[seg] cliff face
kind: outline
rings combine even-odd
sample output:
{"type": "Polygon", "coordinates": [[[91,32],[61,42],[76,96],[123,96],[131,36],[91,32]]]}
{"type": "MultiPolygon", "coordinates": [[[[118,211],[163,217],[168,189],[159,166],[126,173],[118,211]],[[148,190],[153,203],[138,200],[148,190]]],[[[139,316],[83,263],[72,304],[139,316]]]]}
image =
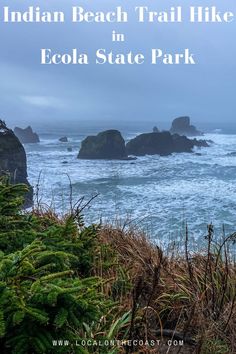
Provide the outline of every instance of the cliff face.
{"type": "MultiPolygon", "coordinates": [[[[0,175],[8,173],[10,174],[12,183],[22,183],[26,184],[30,187],[27,177],[27,167],[26,154],[24,148],[17,137],[15,135],[12,130],[8,129],[3,121],[0,121],[0,175]]],[[[25,205],[28,206],[32,204],[32,200],[33,194],[31,186],[30,191],[26,197],[26,201],[25,205]]]]}

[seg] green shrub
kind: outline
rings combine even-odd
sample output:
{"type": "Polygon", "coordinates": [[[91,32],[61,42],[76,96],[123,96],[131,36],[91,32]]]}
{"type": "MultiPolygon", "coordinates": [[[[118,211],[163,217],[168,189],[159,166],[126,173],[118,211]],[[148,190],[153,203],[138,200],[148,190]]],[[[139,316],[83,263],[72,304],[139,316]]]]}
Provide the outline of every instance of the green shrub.
{"type": "Polygon", "coordinates": [[[72,344],[77,340],[83,337],[84,329],[84,323],[90,324],[100,320],[110,303],[106,301],[99,291],[101,287],[101,280],[96,277],[90,277],[95,248],[96,230],[95,226],[79,229],[75,219],[72,214],[62,222],[45,214],[45,216],[34,213],[25,214],[20,211],[27,188],[23,185],[13,186],[1,179],[0,191],[0,280],[0,353],[48,353],[55,352],[59,353],[84,352],[81,348],[61,347],[53,350],[52,344],[53,340],[62,339],[67,340],[72,344]]]}

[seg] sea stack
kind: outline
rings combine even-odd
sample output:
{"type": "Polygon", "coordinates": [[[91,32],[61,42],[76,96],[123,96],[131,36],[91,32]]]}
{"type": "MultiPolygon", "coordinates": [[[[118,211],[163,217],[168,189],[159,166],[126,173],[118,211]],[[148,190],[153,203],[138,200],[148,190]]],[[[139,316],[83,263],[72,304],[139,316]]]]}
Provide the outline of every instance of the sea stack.
{"type": "Polygon", "coordinates": [[[157,133],[146,133],[139,135],[127,143],[126,148],[127,154],[136,156],[153,155],[167,156],[173,153],[189,153],[193,152],[193,147],[207,147],[209,146],[205,140],[190,139],[185,136],[181,136],[177,134],[172,134],[167,131],[157,133]]]}
{"type": "Polygon", "coordinates": [[[11,182],[15,184],[19,183],[23,183],[29,186],[30,190],[26,197],[25,204],[26,208],[32,205],[33,195],[33,191],[27,179],[27,167],[26,154],[23,146],[19,140],[15,135],[13,131],[8,128],[7,127],[4,121],[0,120],[0,175],[3,175],[9,173],[11,182]]]}
{"type": "Polygon", "coordinates": [[[39,143],[40,141],[38,134],[34,132],[33,131],[31,127],[32,126],[28,126],[28,127],[24,129],[17,127],[15,127],[14,131],[15,135],[16,135],[22,144],[35,143],[39,143]]]}
{"type": "Polygon", "coordinates": [[[154,126],[153,128],[153,132],[156,133],[160,132],[158,128],[156,127],[158,126],[154,126]]]}
{"type": "Polygon", "coordinates": [[[203,133],[197,130],[195,126],[190,124],[190,117],[186,116],[182,116],[184,117],[179,117],[173,120],[172,125],[170,131],[172,134],[176,134],[188,136],[198,136],[203,135],[203,133]]]}
{"type": "Polygon", "coordinates": [[[67,143],[68,142],[68,138],[65,136],[63,137],[62,137],[58,140],[63,143],[67,143]]]}
{"type": "Polygon", "coordinates": [[[103,132],[102,132],[95,136],[89,136],[82,141],[81,148],[79,152],[78,157],[80,159],[127,159],[127,155],[126,151],[125,142],[121,134],[118,130],[108,130],[103,132]]]}

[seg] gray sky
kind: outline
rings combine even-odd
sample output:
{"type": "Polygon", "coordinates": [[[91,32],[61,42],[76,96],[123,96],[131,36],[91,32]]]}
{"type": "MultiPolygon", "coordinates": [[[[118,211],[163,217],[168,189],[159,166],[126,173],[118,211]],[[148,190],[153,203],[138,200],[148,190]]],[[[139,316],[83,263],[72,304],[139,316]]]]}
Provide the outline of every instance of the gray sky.
{"type": "Polygon", "coordinates": [[[150,10],[159,11],[167,9],[171,6],[183,6],[184,12],[191,6],[216,6],[223,11],[231,10],[236,14],[236,0],[182,0],[176,1],[165,0],[147,1],[135,0],[128,1],[121,0],[77,1],[73,0],[29,1],[4,0],[0,4],[1,19],[3,6],[9,6],[13,10],[27,10],[28,5],[40,6],[42,10],[64,11],[68,16],[65,24],[8,24],[0,22],[1,39],[0,46],[0,115],[11,125],[24,125],[29,123],[33,126],[52,125],[62,121],[80,123],[86,121],[96,122],[107,121],[111,127],[121,122],[129,122],[133,125],[137,122],[156,122],[168,126],[172,119],[180,115],[191,115],[193,122],[202,127],[207,126],[216,127],[235,127],[236,109],[235,87],[236,83],[236,19],[230,24],[191,24],[187,22],[180,24],[139,24],[133,15],[135,6],[148,6],[150,10]],[[198,64],[194,66],[170,66],[145,64],[138,66],[89,65],[85,66],[40,66],[40,48],[51,48],[57,52],[69,52],[73,47],[93,55],[98,48],[105,48],[110,51],[125,53],[130,50],[148,55],[151,48],[160,48],[169,52],[179,52],[188,47],[196,56],[198,64]],[[91,11],[110,10],[117,6],[122,6],[130,15],[129,24],[91,24],[69,23],[71,7],[79,5],[91,11]],[[112,29],[127,35],[125,43],[112,43],[111,38],[112,29]]]}

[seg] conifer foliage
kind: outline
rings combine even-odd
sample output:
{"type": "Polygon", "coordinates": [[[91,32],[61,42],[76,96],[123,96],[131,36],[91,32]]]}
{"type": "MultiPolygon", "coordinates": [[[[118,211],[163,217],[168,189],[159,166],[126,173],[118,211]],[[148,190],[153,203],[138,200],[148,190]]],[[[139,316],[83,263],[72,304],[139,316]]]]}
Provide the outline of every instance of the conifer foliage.
{"type": "Polygon", "coordinates": [[[104,300],[98,290],[101,284],[98,278],[89,276],[94,252],[93,248],[96,235],[96,226],[78,228],[75,219],[71,215],[66,218],[64,222],[34,213],[24,214],[20,211],[27,189],[26,185],[10,185],[6,179],[1,179],[0,184],[0,318],[0,353],[28,353],[78,353],[85,352],[78,348],[72,348],[72,344],[82,336],[83,324],[98,320],[108,303],[104,300]],[[58,339],[66,339],[71,345],[53,350],[52,345],[53,341],[58,339]]]}

